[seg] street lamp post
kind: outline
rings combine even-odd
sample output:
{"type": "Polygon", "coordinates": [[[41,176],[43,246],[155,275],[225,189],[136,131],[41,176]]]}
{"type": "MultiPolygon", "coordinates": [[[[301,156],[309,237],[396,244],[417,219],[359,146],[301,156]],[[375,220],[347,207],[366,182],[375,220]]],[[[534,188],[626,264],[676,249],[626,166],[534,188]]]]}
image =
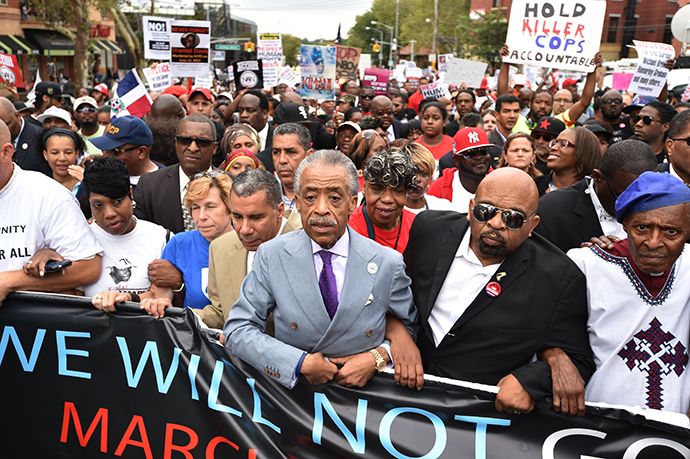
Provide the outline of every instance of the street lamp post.
{"type": "MultiPolygon", "coordinates": [[[[367,26],[364,28],[367,30],[375,30],[379,32],[380,34],[380,39],[379,43],[380,43],[382,47],[383,42],[384,44],[383,37],[383,32],[382,30],[367,26]]],[[[379,52],[379,67],[381,67],[382,61],[381,63],[382,57],[381,59],[382,51],[381,49],[379,52]]],[[[372,23],[375,23],[375,21],[372,21],[372,23]]]]}
{"type": "Polygon", "coordinates": [[[393,45],[393,39],[394,29],[393,27],[383,23],[376,21],[371,20],[371,24],[376,25],[378,25],[386,27],[389,29],[391,34],[389,52],[389,68],[393,69],[392,68],[393,63],[392,65],[393,57],[392,59],[393,45]]]}

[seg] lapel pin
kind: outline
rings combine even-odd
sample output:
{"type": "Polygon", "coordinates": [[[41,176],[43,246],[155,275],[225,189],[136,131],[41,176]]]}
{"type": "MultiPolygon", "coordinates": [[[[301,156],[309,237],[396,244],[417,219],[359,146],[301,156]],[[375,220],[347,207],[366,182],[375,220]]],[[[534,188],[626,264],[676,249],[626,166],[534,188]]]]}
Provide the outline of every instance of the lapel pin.
{"type": "Polygon", "coordinates": [[[372,262],[367,265],[367,270],[369,274],[376,274],[378,270],[378,265],[372,262]]]}
{"type": "Polygon", "coordinates": [[[504,273],[506,272],[502,272],[498,273],[496,277],[497,281],[499,281],[508,274],[504,273]]]}
{"type": "Polygon", "coordinates": [[[497,297],[501,292],[501,287],[499,283],[497,282],[491,282],[486,286],[485,290],[487,294],[491,297],[497,297]]]}
{"type": "Polygon", "coordinates": [[[28,149],[28,145],[27,143],[23,143],[22,145],[22,149],[24,150],[28,149]]]}

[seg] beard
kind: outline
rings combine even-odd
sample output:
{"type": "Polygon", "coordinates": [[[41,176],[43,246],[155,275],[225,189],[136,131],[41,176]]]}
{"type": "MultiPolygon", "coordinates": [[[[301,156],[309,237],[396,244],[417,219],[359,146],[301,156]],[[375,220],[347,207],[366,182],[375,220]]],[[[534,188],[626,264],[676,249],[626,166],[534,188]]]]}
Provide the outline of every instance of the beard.
{"type": "Polygon", "coordinates": [[[506,242],[504,238],[498,233],[493,231],[487,231],[480,234],[479,240],[477,246],[480,251],[484,255],[489,256],[495,258],[504,257],[507,255],[506,250],[506,242]],[[502,243],[499,245],[490,245],[485,242],[482,237],[489,234],[500,239],[502,243]]]}

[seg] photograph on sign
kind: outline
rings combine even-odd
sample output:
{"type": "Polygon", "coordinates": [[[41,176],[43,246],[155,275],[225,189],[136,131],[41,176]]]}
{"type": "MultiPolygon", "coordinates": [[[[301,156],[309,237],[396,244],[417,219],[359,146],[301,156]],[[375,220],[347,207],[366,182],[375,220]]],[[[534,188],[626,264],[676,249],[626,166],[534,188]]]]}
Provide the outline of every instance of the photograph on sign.
{"type": "Polygon", "coordinates": [[[570,70],[588,73],[595,68],[593,60],[595,54],[599,51],[606,10],[606,2],[599,0],[580,0],[576,2],[565,0],[545,2],[536,2],[529,0],[516,0],[512,3],[506,42],[509,46],[510,55],[502,61],[517,64],[531,64],[537,66],[565,70],[570,70]]]}
{"type": "Polygon", "coordinates": [[[478,88],[481,84],[481,82],[485,75],[487,68],[487,63],[472,61],[458,58],[454,58],[450,61],[444,81],[446,84],[459,86],[460,84],[465,83],[472,88],[478,88]]]}
{"type": "Polygon", "coordinates": [[[170,41],[171,35],[171,19],[167,18],[150,16],[143,16],[143,34],[145,59],[169,61],[171,58],[171,45],[170,41]]]}
{"type": "Polygon", "coordinates": [[[207,75],[209,70],[210,56],[210,21],[193,21],[173,20],[171,24],[171,75],[177,77],[203,77],[207,75]]]}
{"type": "Polygon", "coordinates": [[[658,97],[666,83],[669,70],[665,67],[667,60],[675,58],[675,50],[673,46],[669,44],[648,42],[633,40],[638,56],[638,64],[629,86],[628,91],[638,94],[649,95],[654,97],[658,97]]]}
{"type": "Polygon", "coordinates": [[[302,98],[332,100],[334,99],[336,60],[336,46],[330,46],[326,47],[322,46],[301,45],[301,83],[300,92],[302,98]]]}
{"type": "Polygon", "coordinates": [[[246,89],[260,89],[264,87],[263,74],[263,69],[261,60],[246,60],[234,62],[232,66],[235,84],[237,90],[246,89]]]}
{"type": "Polygon", "coordinates": [[[453,58],[453,54],[440,54],[439,56],[438,54],[438,59],[437,68],[439,72],[446,72],[448,71],[448,67],[450,63],[453,58]]]}

